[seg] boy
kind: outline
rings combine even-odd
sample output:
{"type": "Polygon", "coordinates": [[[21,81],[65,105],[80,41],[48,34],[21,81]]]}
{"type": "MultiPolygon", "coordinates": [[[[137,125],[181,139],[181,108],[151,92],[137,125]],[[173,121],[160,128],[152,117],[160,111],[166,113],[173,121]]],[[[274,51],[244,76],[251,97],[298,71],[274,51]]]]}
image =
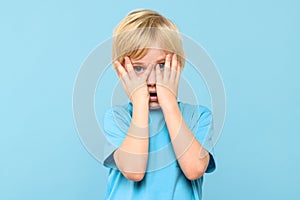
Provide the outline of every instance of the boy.
{"type": "Polygon", "coordinates": [[[215,171],[215,163],[213,157],[202,145],[212,122],[212,117],[210,112],[206,107],[177,102],[177,96],[180,74],[185,62],[184,52],[178,30],[171,21],[158,13],[150,10],[138,10],[128,14],[115,29],[113,43],[113,59],[116,70],[124,89],[130,100],[128,105],[114,107],[106,113],[104,120],[104,129],[106,137],[115,147],[115,151],[105,159],[104,165],[110,168],[107,191],[105,199],[168,199],[189,200],[202,198],[203,173],[215,171]]]}

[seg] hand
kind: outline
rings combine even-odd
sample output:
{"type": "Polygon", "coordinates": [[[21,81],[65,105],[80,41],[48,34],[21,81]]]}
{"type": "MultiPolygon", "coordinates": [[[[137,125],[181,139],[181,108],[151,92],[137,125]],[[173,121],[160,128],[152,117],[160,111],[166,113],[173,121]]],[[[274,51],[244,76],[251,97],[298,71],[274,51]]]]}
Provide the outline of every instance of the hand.
{"type": "Polygon", "coordinates": [[[124,89],[127,95],[133,104],[143,101],[149,101],[149,94],[146,82],[151,70],[151,67],[147,67],[145,71],[141,76],[137,76],[133,68],[131,61],[129,57],[125,57],[125,68],[117,61],[115,61],[115,64],[118,75],[122,83],[124,89]]]}
{"type": "Polygon", "coordinates": [[[157,65],[156,68],[156,87],[158,99],[159,103],[162,108],[166,106],[172,102],[177,101],[177,97],[178,87],[180,77],[181,69],[178,63],[177,59],[177,55],[175,54],[172,55],[172,61],[171,58],[171,54],[166,55],[164,70],[160,70],[160,69],[157,65]]]}

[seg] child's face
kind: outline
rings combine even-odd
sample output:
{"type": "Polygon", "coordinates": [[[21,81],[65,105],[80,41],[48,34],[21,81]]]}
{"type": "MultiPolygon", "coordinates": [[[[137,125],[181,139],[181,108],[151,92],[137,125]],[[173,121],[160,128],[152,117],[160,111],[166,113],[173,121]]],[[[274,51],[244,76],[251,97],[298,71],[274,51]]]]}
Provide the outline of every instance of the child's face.
{"type": "Polygon", "coordinates": [[[149,108],[151,109],[155,109],[159,108],[159,106],[156,88],[156,79],[155,66],[158,66],[162,71],[164,68],[165,59],[167,54],[164,50],[159,49],[151,48],[147,51],[147,54],[142,58],[138,60],[132,59],[131,60],[134,70],[137,75],[137,76],[141,76],[145,71],[147,67],[152,67],[151,71],[148,77],[147,82],[148,90],[150,95],[149,104],[149,108]]]}

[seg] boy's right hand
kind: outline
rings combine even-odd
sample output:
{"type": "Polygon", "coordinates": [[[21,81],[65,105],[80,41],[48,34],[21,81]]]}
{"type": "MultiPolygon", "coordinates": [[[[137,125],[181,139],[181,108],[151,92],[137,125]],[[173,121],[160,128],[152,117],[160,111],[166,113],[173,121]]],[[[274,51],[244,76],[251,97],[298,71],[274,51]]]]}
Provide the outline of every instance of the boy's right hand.
{"type": "Polygon", "coordinates": [[[121,65],[120,61],[115,61],[114,64],[115,64],[118,75],[122,83],[124,89],[127,95],[133,104],[134,105],[137,103],[144,102],[144,101],[148,102],[149,100],[149,94],[146,81],[151,71],[152,67],[148,66],[144,73],[140,76],[137,76],[133,68],[133,66],[129,57],[125,57],[125,67],[121,65]]]}

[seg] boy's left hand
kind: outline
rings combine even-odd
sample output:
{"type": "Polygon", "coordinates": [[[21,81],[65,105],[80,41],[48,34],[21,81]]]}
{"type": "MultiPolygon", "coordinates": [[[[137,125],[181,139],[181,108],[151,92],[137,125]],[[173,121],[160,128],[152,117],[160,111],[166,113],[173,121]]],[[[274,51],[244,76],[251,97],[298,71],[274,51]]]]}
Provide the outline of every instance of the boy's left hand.
{"type": "Polygon", "coordinates": [[[177,99],[178,87],[180,78],[181,68],[178,63],[176,54],[170,55],[172,54],[168,54],[166,57],[165,62],[165,66],[163,70],[161,70],[157,65],[156,68],[156,88],[157,92],[158,100],[160,107],[164,108],[165,106],[170,105],[171,102],[176,102],[177,104],[177,99]]]}

